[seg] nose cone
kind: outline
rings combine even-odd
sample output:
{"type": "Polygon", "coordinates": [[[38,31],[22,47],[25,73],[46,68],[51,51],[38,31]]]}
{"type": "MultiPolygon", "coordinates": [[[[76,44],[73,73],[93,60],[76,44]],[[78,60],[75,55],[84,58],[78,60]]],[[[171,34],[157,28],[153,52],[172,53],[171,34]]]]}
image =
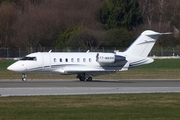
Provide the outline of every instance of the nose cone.
{"type": "Polygon", "coordinates": [[[18,67],[14,64],[13,64],[11,65],[7,68],[7,69],[11,71],[18,72],[19,72],[19,71],[18,67]]]}
{"type": "Polygon", "coordinates": [[[7,69],[11,71],[18,72],[24,72],[25,70],[24,66],[21,65],[17,62],[13,64],[8,67],[7,69]]]}
{"type": "Polygon", "coordinates": [[[13,65],[10,65],[7,69],[7,70],[14,71],[14,69],[13,65]]]}

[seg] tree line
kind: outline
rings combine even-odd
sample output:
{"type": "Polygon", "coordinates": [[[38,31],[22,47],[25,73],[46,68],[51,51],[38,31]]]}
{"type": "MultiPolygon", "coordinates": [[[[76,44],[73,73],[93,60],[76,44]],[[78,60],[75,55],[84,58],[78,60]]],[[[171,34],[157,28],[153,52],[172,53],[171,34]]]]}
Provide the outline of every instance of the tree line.
{"type": "Polygon", "coordinates": [[[40,51],[44,47],[55,47],[63,49],[68,47],[73,49],[76,48],[89,49],[90,47],[97,49],[101,47],[109,47],[124,48],[128,47],[131,42],[144,30],[149,29],[161,32],[173,32],[174,34],[169,36],[163,37],[158,41],[157,46],[166,47],[172,46],[177,48],[180,44],[179,28],[180,26],[179,22],[180,14],[180,0],[174,0],[170,1],[166,0],[0,0],[0,48],[20,48],[37,49],[40,51]]]}

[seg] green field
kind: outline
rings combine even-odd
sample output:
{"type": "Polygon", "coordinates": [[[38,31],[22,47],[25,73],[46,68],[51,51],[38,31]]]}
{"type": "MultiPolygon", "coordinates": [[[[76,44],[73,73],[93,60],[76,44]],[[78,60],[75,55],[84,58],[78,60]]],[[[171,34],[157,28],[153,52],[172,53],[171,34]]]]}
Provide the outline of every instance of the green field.
{"type": "Polygon", "coordinates": [[[88,95],[66,96],[44,96],[22,97],[0,97],[0,119],[3,120],[70,120],[68,119],[77,120],[179,120],[180,116],[180,93],[159,94],[125,94],[103,95],[88,95]]]}
{"type": "MultiPolygon", "coordinates": [[[[167,59],[159,60],[161,59],[156,59],[153,63],[146,65],[129,69],[128,71],[120,72],[119,72],[116,74],[106,75],[95,77],[93,78],[96,79],[179,79],[180,77],[180,59],[167,59]]],[[[9,60],[5,60],[7,61],[0,61],[0,79],[21,79],[21,74],[12,72],[7,70],[7,66],[13,63],[15,61],[9,60]]],[[[27,79],[75,79],[76,77],[76,75],[63,75],[45,74],[29,74],[28,76],[27,74],[27,79]]]]}

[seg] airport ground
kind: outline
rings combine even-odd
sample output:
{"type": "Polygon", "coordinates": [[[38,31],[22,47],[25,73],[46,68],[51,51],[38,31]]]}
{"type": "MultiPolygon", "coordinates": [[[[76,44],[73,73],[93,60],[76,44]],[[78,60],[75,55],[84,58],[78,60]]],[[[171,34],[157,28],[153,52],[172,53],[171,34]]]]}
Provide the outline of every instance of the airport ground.
{"type": "Polygon", "coordinates": [[[96,80],[89,82],[84,82],[76,80],[35,80],[24,82],[23,82],[19,80],[1,80],[0,83],[0,94],[2,97],[13,96],[32,96],[53,95],[77,95],[98,94],[119,94],[132,93],[130,94],[137,93],[180,93],[180,80],[118,80],[112,79],[110,80],[96,80]]]}

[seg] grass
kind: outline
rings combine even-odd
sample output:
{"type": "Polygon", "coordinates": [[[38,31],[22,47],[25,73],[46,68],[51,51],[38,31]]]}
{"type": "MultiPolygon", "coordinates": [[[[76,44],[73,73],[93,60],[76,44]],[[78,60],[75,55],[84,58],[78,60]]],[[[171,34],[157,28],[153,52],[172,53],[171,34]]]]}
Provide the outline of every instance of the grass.
{"type": "MultiPolygon", "coordinates": [[[[153,63],[146,65],[129,69],[128,71],[121,72],[117,72],[117,74],[105,75],[94,77],[94,79],[179,79],[180,77],[180,59],[156,59],[153,63]]],[[[7,70],[7,66],[8,66],[14,62],[16,62],[11,60],[7,60],[5,61],[0,61],[0,79],[21,79],[21,74],[13,72],[7,70]]],[[[28,74],[27,77],[29,79],[69,79],[75,79],[76,77],[76,75],[71,75],[45,74],[28,74]]]]}
{"type": "Polygon", "coordinates": [[[126,94],[104,95],[90,95],[68,96],[43,96],[37,97],[39,96],[27,97],[4,97],[0,98],[0,119],[5,120],[26,120],[31,119],[38,120],[49,120],[70,119],[77,120],[81,119],[94,120],[106,120],[110,119],[117,120],[126,120],[130,119],[135,120],[150,120],[154,119],[159,120],[179,120],[180,116],[180,93],[171,93],[167,94],[163,93],[164,94],[126,94]]]}

